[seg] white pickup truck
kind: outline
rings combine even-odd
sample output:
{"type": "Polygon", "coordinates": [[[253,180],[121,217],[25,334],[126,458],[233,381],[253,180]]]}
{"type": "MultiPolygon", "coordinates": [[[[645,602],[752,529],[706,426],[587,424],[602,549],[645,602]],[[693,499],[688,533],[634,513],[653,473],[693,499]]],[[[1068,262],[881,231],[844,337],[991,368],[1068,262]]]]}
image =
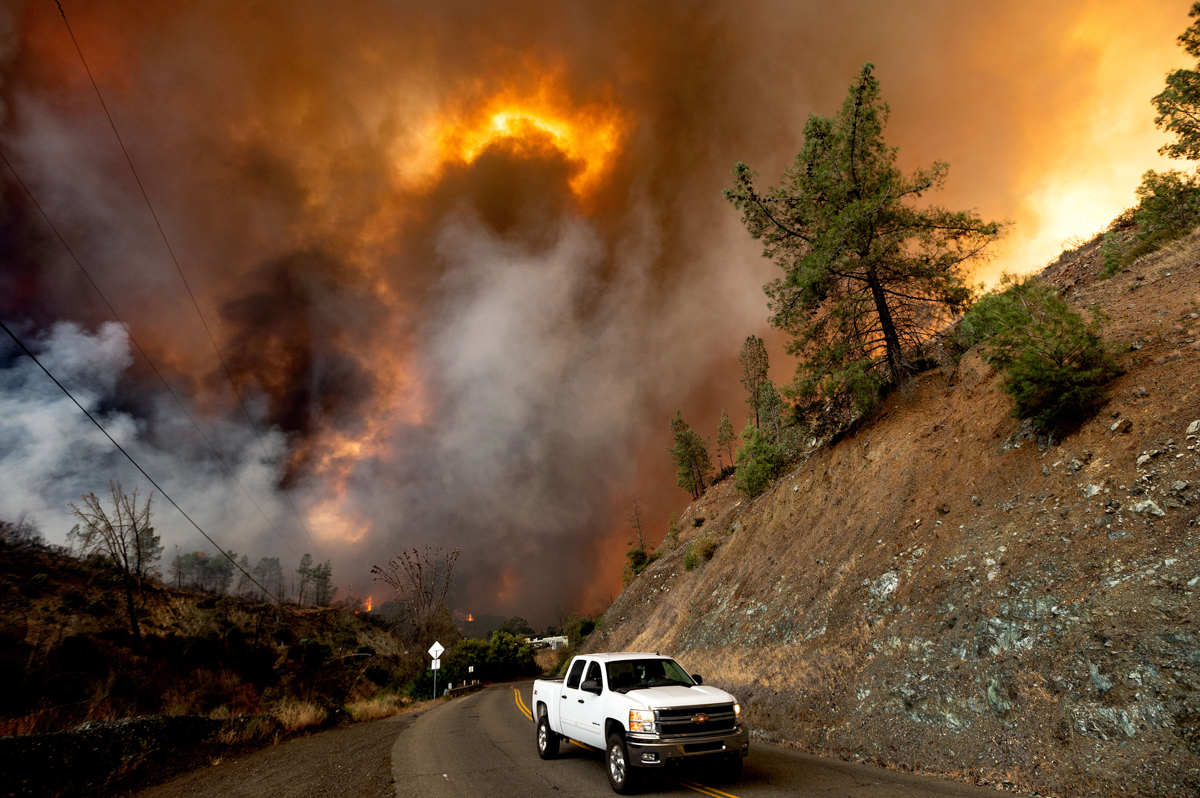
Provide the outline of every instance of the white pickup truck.
{"type": "Polygon", "coordinates": [[[741,774],[742,758],[749,753],[749,731],[741,722],[741,708],[734,696],[717,688],[703,685],[700,675],[690,675],[671,658],[649,653],[627,652],[576,656],[563,679],[543,679],[534,681],[532,699],[538,755],[544,760],[557,757],[561,738],[569,739],[604,751],[607,776],[614,791],[621,795],[635,791],[646,768],[660,768],[670,760],[697,757],[719,762],[727,779],[734,780],[741,774]]]}

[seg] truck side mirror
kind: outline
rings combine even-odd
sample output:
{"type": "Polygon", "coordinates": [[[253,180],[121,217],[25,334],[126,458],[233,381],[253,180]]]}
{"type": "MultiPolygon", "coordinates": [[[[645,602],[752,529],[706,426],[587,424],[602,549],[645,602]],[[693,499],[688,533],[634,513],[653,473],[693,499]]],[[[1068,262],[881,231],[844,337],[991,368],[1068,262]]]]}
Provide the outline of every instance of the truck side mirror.
{"type": "Polygon", "coordinates": [[[697,685],[703,685],[703,679],[700,674],[691,674],[691,677],[697,685]]]}
{"type": "Polygon", "coordinates": [[[602,691],[601,683],[595,679],[587,679],[581,684],[580,689],[586,692],[592,693],[596,695],[600,695],[602,691]]]}

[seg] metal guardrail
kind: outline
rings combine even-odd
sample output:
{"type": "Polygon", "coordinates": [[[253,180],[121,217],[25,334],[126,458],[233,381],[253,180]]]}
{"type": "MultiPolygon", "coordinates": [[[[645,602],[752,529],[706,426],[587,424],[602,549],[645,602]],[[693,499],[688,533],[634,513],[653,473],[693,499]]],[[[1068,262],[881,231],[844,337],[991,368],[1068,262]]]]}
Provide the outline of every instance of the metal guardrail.
{"type": "Polygon", "coordinates": [[[482,682],[476,680],[472,682],[458,687],[447,690],[447,696],[454,697],[470,693],[476,690],[481,689],[485,686],[482,682]]]}

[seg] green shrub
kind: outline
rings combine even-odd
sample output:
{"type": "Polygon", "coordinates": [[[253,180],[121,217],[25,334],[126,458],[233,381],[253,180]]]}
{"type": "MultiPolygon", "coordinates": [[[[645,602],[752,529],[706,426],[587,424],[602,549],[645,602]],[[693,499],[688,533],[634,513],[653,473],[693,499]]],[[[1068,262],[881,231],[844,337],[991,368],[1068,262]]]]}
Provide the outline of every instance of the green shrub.
{"type": "Polygon", "coordinates": [[[684,563],[685,570],[690,571],[702,562],[711,560],[720,544],[717,540],[707,536],[694,541],[689,545],[685,554],[684,563]]]}
{"type": "Polygon", "coordinates": [[[382,665],[373,663],[367,666],[364,673],[367,679],[378,686],[382,686],[386,685],[390,676],[390,670],[386,667],[382,665]]]}
{"type": "Polygon", "coordinates": [[[1099,279],[1107,279],[1117,273],[1123,266],[1132,261],[1128,256],[1133,247],[1134,235],[1128,231],[1112,230],[1104,234],[1100,247],[1103,268],[1099,275],[1099,279]]]}
{"type": "Polygon", "coordinates": [[[677,514],[672,511],[668,524],[668,531],[665,537],[665,541],[673,546],[677,541],[681,530],[677,514]]]}
{"type": "Polygon", "coordinates": [[[1114,229],[1106,234],[1101,247],[1104,265],[1100,278],[1107,278],[1144,255],[1148,254],[1187,234],[1200,223],[1200,178],[1174,170],[1161,173],[1150,170],[1143,175],[1141,183],[1136,191],[1140,203],[1130,213],[1120,218],[1138,226],[1136,232],[1131,234],[1114,229]]]}
{"type": "Polygon", "coordinates": [[[1004,274],[999,287],[981,299],[965,316],[959,332],[963,340],[983,342],[986,361],[1006,369],[1001,388],[1015,400],[1014,417],[1032,420],[1035,429],[1043,433],[1068,431],[1080,425],[1106,397],[1105,384],[1121,372],[1109,345],[1101,338],[1101,315],[1094,311],[1090,323],[1069,308],[1052,286],[1034,277],[1022,278],[1004,274]]]}
{"type": "Polygon", "coordinates": [[[662,555],[658,552],[648,553],[640,547],[636,547],[629,550],[626,555],[629,560],[630,569],[632,576],[637,576],[647,567],[662,555]]]}
{"type": "Polygon", "coordinates": [[[738,468],[735,474],[735,483],[740,492],[749,498],[753,498],[761,494],[770,486],[779,465],[778,451],[767,439],[761,431],[748,423],[741,436],[744,443],[739,449],[737,455],[738,468]]]}

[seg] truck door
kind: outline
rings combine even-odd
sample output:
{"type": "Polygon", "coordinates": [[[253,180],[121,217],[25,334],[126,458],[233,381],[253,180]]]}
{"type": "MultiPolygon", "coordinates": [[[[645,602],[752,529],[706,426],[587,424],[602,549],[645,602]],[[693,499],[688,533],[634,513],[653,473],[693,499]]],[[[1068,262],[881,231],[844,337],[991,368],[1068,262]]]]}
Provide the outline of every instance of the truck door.
{"type": "MultiPolygon", "coordinates": [[[[597,683],[602,685],[601,667],[598,661],[589,661],[587,665],[586,675],[574,682],[569,678],[564,687],[565,700],[561,700],[564,730],[567,735],[583,743],[600,748],[604,748],[603,732],[604,726],[603,709],[605,701],[602,696],[583,690],[582,685],[589,680],[595,679],[597,683]]],[[[576,672],[573,665],[572,673],[576,672]]]]}
{"type": "Polygon", "coordinates": [[[576,723],[578,713],[574,711],[579,686],[582,680],[584,669],[587,663],[584,658],[578,658],[573,662],[566,679],[560,688],[559,709],[558,715],[561,726],[561,733],[569,737],[576,738],[578,734],[576,723]]]}

